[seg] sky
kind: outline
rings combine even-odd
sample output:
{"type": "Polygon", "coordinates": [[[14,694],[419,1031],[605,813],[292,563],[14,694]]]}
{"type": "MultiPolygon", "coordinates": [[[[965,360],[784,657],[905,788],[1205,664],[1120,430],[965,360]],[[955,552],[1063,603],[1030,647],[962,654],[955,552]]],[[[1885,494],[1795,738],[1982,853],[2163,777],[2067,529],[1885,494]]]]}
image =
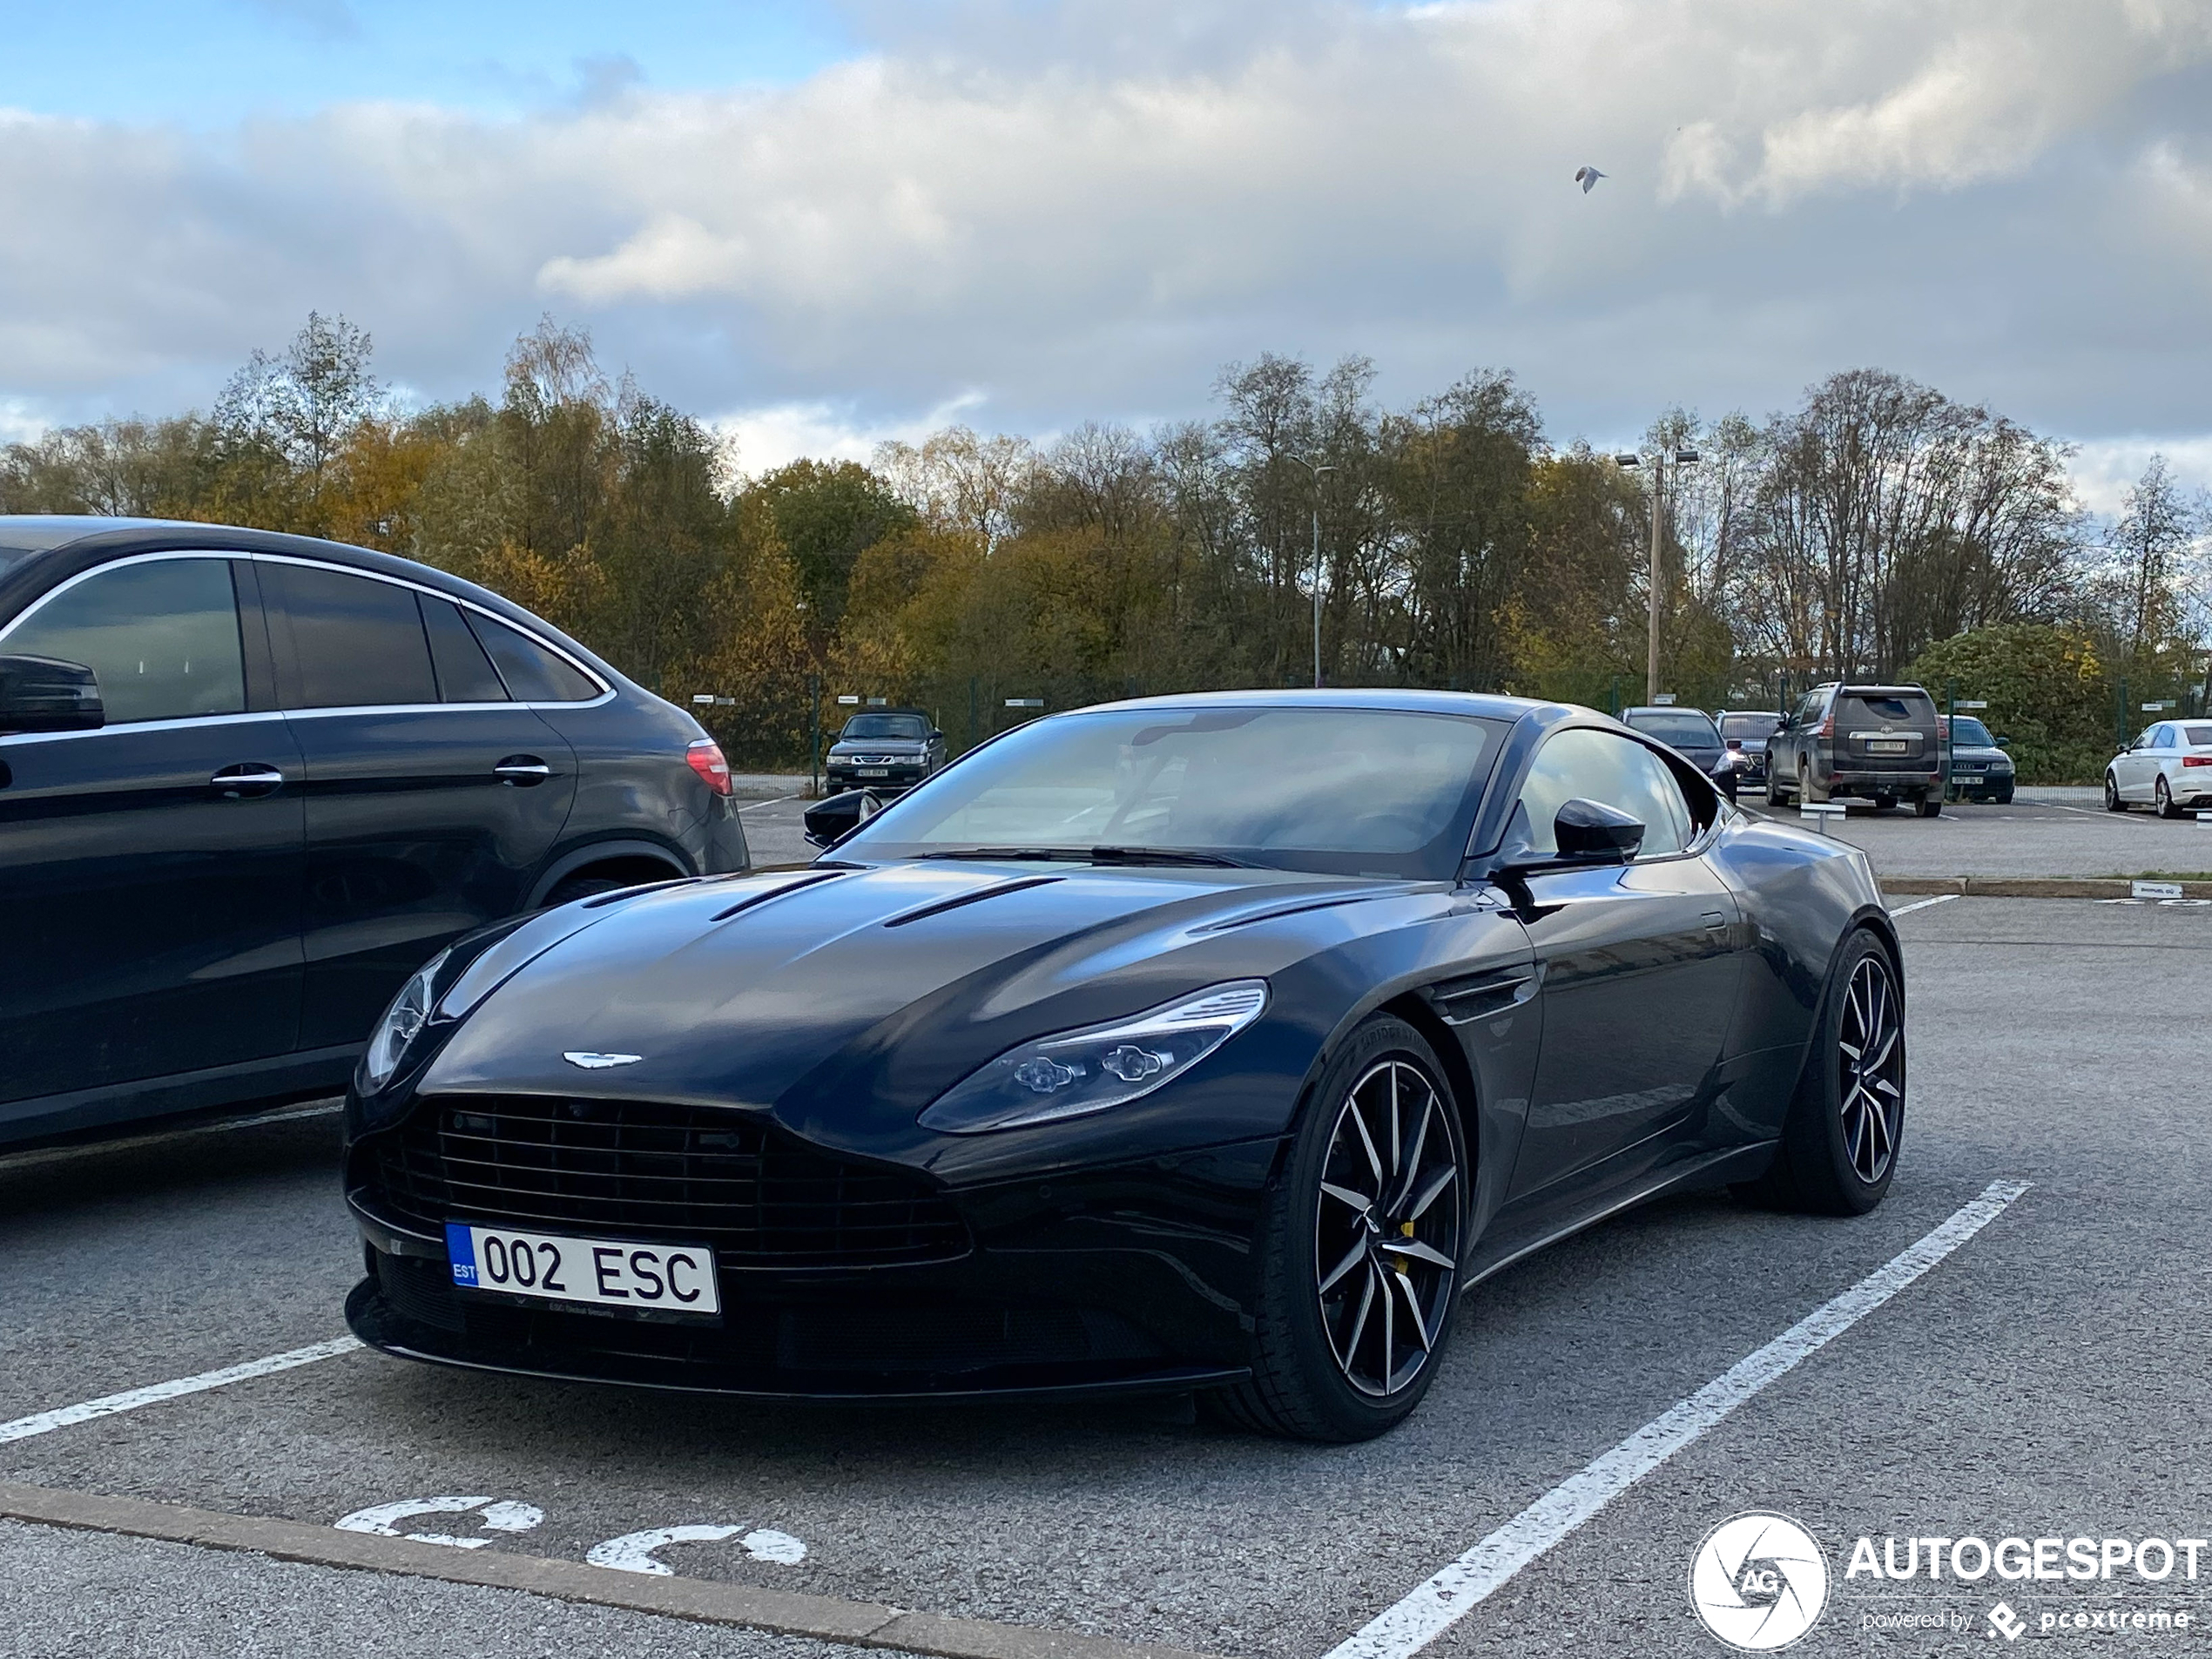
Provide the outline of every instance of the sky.
{"type": "Polygon", "coordinates": [[[311,308],[341,313],[374,335],[380,372],[408,400],[492,388],[508,343],[544,314],[590,329],[604,363],[733,432],[749,471],[805,453],[858,455],[951,421],[1041,437],[1091,418],[1145,422],[1206,415],[1221,368],[1262,353],[1372,359],[1380,400],[1406,405],[1479,368],[1510,368],[1536,399],[1554,441],[1628,442],[1665,407],[1765,415],[1837,369],[1883,366],[2078,444],[2080,493],[2107,511],[2155,448],[2193,483],[2212,476],[2212,0],[681,0],[590,7],[573,0],[0,0],[0,439],[101,415],[206,407],[252,349],[279,349],[311,308]],[[1572,181],[1584,164],[1608,175],[1586,195],[1572,181]]]}

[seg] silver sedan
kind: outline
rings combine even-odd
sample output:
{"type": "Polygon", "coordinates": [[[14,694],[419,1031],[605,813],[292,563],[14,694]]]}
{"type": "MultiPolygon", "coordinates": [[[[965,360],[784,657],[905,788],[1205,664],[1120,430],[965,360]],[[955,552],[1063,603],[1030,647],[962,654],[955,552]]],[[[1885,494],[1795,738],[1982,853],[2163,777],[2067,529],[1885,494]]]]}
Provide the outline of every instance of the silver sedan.
{"type": "Polygon", "coordinates": [[[2104,780],[2104,799],[2107,810],[2120,812],[2138,802],[2152,805],[2161,817],[2176,818],[2190,808],[2212,808],[2212,720],[2168,720],[2149,726],[2109,763],[2104,780]]]}

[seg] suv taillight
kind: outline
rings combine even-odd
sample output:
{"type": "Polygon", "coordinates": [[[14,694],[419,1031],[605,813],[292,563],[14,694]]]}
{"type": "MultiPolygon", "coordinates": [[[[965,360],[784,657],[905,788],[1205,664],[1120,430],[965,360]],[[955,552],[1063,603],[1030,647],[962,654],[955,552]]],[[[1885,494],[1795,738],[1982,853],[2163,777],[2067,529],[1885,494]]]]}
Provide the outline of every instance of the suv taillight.
{"type": "Polygon", "coordinates": [[[711,739],[702,738],[691,743],[687,747],[686,760],[716,795],[725,797],[732,795],[732,784],[729,765],[718,745],[711,739]]]}
{"type": "Polygon", "coordinates": [[[1834,722],[1832,715],[1824,718],[1813,735],[1818,738],[1828,738],[1834,735],[1834,722]]]}

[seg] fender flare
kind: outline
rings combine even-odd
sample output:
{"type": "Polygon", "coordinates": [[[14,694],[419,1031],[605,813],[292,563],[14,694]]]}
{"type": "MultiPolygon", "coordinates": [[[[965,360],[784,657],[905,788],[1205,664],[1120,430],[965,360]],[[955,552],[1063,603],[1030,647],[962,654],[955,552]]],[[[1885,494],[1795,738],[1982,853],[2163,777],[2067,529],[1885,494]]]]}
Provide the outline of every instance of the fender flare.
{"type": "Polygon", "coordinates": [[[632,836],[593,841],[570,849],[556,858],[536,879],[524,909],[532,910],[543,907],[549,894],[568,876],[590,865],[623,858],[647,859],[667,867],[671,879],[691,877],[698,874],[689,858],[675,845],[632,836]]]}

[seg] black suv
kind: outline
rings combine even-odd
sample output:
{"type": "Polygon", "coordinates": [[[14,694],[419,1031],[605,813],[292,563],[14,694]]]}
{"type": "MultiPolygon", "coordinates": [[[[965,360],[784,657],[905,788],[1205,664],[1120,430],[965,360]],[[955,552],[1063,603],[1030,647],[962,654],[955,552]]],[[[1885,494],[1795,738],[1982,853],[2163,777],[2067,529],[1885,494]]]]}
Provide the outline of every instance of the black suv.
{"type": "Polygon", "coordinates": [[[1842,794],[1864,798],[1884,808],[1910,800],[1921,818],[1939,815],[1943,800],[1943,766],[1937,711],[1931,695],[1921,686],[1831,684],[1812,688],[1768,741],[1767,802],[1779,806],[1786,794],[1804,802],[1823,802],[1842,794]]]}
{"type": "Polygon", "coordinates": [[[394,991],[451,937],[496,919],[624,885],[745,868],[748,859],[723,756],[689,715],[645,691],[537,618],[482,589],[406,560],[324,541],[204,525],[93,518],[0,516],[0,1143],[134,1118],[338,1089],[394,991]]]}
{"type": "Polygon", "coordinates": [[[826,794],[862,787],[883,793],[900,792],[917,785],[947,765],[947,739],[926,712],[915,710],[878,709],[853,714],[829,749],[826,762],[826,794]]]}

